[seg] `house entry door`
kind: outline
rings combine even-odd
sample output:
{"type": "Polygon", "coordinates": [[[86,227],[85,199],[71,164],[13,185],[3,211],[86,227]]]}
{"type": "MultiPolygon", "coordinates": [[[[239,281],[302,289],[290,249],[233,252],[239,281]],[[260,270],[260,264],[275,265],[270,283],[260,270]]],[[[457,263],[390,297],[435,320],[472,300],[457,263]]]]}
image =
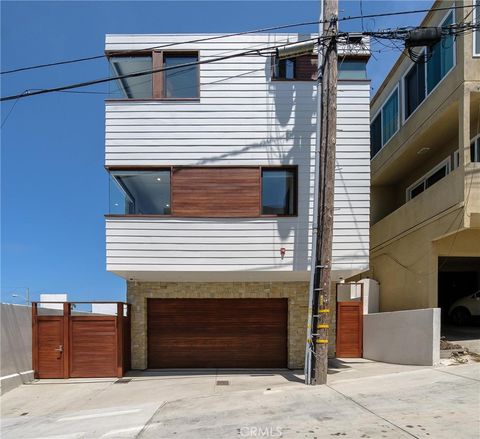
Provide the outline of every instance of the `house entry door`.
{"type": "Polygon", "coordinates": [[[39,316],[37,319],[38,355],[38,378],[58,378],[64,376],[64,342],[63,325],[64,321],[62,316],[53,316],[43,317],[39,316]]]}
{"type": "Polygon", "coordinates": [[[344,283],[342,284],[337,284],[336,332],[336,356],[340,358],[360,358],[363,354],[363,285],[358,283],[344,283]]]}

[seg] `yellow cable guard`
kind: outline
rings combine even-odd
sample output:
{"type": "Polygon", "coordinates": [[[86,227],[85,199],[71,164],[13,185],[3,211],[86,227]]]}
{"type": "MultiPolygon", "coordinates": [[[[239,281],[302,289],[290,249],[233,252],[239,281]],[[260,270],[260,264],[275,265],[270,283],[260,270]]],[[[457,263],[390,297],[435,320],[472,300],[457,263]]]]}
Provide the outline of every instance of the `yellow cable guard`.
{"type": "Polygon", "coordinates": [[[329,325],[327,324],[317,324],[317,328],[320,329],[325,329],[329,328],[329,325]]]}
{"type": "Polygon", "coordinates": [[[316,342],[316,343],[323,344],[328,344],[328,340],[321,339],[317,339],[316,342]]]}
{"type": "Polygon", "coordinates": [[[331,311],[328,309],[319,309],[318,312],[321,313],[328,313],[331,311]]]}

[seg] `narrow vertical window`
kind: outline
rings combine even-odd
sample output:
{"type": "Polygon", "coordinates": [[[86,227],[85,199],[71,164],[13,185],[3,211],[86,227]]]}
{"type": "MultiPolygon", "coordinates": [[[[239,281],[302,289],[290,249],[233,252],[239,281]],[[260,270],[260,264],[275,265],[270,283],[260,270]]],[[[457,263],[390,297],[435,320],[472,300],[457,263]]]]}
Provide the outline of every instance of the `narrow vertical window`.
{"type": "Polygon", "coordinates": [[[384,145],[388,142],[391,137],[397,132],[399,124],[398,101],[398,87],[390,97],[385,104],[382,109],[382,141],[384,145]]]}
{"type": "MultiPolygon", "coordinates": [[[[199,98],[199,92],[198,63],[197,65],[181,67],[170,70],[166,70],[164,76],[165,80],[164,84],[165,96],[167,98],[199,98]]],[[[167,69],[181,65],[194,63],[198,61],[198,55],[194,54],[174,54],[164,53],[164,67],[167,69]]]]}
{"type": "Polygon", "coordinates": [[[404,81],[405,97],[405,120],[409,117],[423,101],[426,97],[425,82],[425,63],[415,63],[405,77],[404,81]]]}
{"type": "MultiPolygon", "coordinates": [[[[454,65],[454,51],[455,47],[453,34],[442,37],[441,41],[440,41],[433,46],[427,49],[427,86],[428,92],[429,94],[446,75],[454,65]]],[[[451,11],[441,25],[445,27],[453,24],[453,11],[451,11]]]]}
{"type": "MultiPolygon", "coordinates": [[[[480,29],[478,26],[473,33],[473,49],[474,55],[479,56],[480,56],[480,29]]],[[[475,23],[479,23],[480,19],[480,0],[476,0],[475,4],[473,22],[475,23]]]]}

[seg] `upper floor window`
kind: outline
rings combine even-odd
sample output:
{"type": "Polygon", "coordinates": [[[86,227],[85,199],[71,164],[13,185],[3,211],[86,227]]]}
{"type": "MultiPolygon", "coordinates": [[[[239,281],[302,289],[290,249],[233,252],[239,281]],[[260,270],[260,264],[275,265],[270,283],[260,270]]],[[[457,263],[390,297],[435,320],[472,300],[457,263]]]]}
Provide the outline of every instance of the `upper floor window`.
{"type": "Polygon", "coordinates": [[[411,68],[405,76],[404,81],[404,98],[405,120],[409,117],[423,101],[426,97],[425,80],[426,63],[414,63],[411,68]]]}
{"type": "Polygon", "coordinates": [[[399,90],[397,86],[383,105],[371,123],[371,157],[373,157],[393,136],[399,129],[399,90]]]}
{"type": "Polygon", "coordinates": [[[413,184],[407,188],[406,193],[406,197],[407,201],[412,199],[419,195],[427,189],[446,176],[450,171],[450,157],[449,157],[434,168],[413,184]]]}
{"type": "Polygon", "coordinates": [[[307,81],[316,80],[317,74],[317,55],[304,55],[293,58],[283,59],[279,59],[276,57],[272,57],[272,80],[300,80],[307,81]]]}
{"type": "Polygon", "coordinates": [[[262,214],[267,215],[296,215],[296,174],[294,169],[282,168],[284,169],[266,168],[262,168],[262,214]]]}
{"type": "MultiPolygon", "coordinates": [[[[455,48],[454,37],[453,35],[448,35],[443,37],[438,43],[431,47],[427,48],[427,90],[429,94],[454,66],[454,52],[455,48]]],[[[454,21],[452,10],[445,18],[441,24],[442,27],[446,27],[452,25],[454,21]]]]}
{"type": "Polygon", "coordinates": [[[123,171],[119,170],[111,172],[110,189],[110,213],[119,214],[156,215],[166,215],[170,214],[170,169],[165,170],[139,171],[129,170],[123,171]]]}
{"type": "Polygon", "coordinates": [[[110,94],[115,97],[134,99],[195,99],[199,97],[199,65],[195,64],[198,60],[198,52],[168,52],[155,51],[151,52],[140,52],[136,54],[114,55],[109,58],[113,76],[122,76],[134,73],[149,72],[142,75],[118,79],[117,86],[110,94]],[[167,70],[152,73],[151,70],[157,70],[163,68],[167,70]],[[175,67],[183,64],[187,64],[183,67],[175,67]]]}
{"type": "MultiPolygon", "coordinates": [[[[474,55],[479,56],[480,56],[480,28],[477,27],[473,33],[473,51],[474,55]]],[[[476,7],[475,5],[473,16],[473,22],[477,24],[480,20],[480,0],[476,0],[475,3],[476,7]]]]}

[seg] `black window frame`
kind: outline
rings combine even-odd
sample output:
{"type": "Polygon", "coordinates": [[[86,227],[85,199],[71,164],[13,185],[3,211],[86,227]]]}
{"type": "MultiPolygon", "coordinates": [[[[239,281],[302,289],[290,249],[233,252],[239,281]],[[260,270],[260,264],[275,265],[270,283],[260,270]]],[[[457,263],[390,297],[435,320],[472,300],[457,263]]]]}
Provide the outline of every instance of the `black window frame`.
{"type": "Polygon", "coordinates": [[[260,217],[294,217],[298,216],[298,166],[292,165],[286,166],[260,166],[260,217]],[[263,196],[263,175],[265,170],[266,172],[273,171],[283,171],[281,170],[292,172],[293,178],[293,190],[292,213],[285,214],[271,213],[264,213],[263,196]]]}

